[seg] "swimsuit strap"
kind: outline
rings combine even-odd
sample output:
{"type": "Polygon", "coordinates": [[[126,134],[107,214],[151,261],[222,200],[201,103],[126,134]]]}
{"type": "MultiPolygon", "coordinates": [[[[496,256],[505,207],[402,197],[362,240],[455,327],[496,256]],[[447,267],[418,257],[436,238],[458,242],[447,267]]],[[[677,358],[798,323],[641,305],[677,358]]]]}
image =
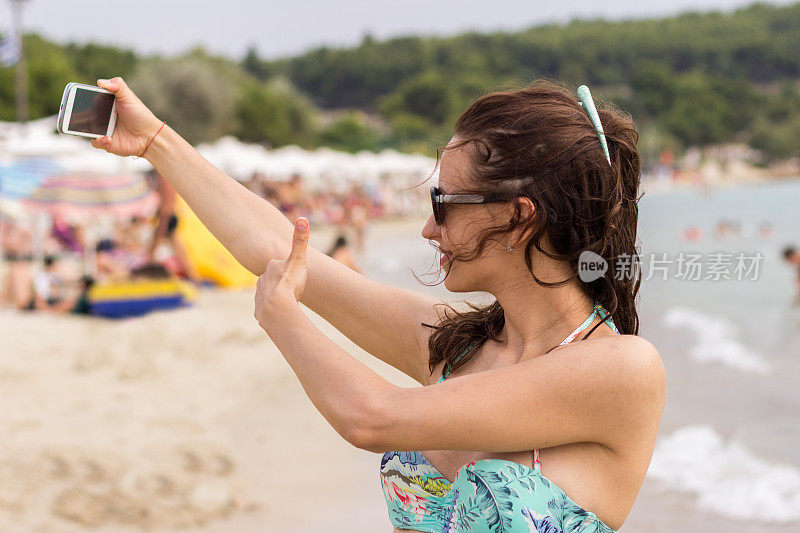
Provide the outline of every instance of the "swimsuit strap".
{"type": "MultiPolygon", "coordinates": [[[[456,358],[453,362],[453,364],[457,363],[463,355],[464,355],[479,341],[475,341],[467,347],[467,349],[456,357],[456,358]]],[[[445,370],[443,374],[439,379],[437,383],[444,381],[450,372],[451,365],[446,365],[445,370]]]]}
{"type": "Polygon", "coordinates": [[[601,306],[596,309],[597,313],[602,319],[599,323],[592,327],[592,329],[580,340],[584,340],[589,337],[594,330],[604,323],[606,323],[616,334],[620,333],[616,326],[611,318],[611,313],[606,310],[601,306]]]}
{"type": "Polygon", "coordinates": [[[589,326],[598,314],[599,310],[602,309],[602,305],[598,302],[595,302],[592,313],[587,318],[583,323],[579,326],[565,339],[558,345],[560,346],[566,344],[570,342],[584,329],[589,326]]]}
{"type": "MultiPolygon", "coordinates": [[[[616,333],[620,333],[611,319],[611,314],[599,302],[595,301],[592,312],[583,323],[579,326],[565,339],[557,346],[560,346],[570,342],[595,319],[596,316],[600,316],[603,319],[589,331],[581,340],[586,338],[599,326],[604,323],[608,324],[616,333]]],[[[452,365],[445,365],[444,371],[437,383],[444,381],[451,371],[452,365]]],[[[454,365],[479,341],[475,341],[466,348],[453,362],[454,365]]],[[[557,347],[553,347],[547,353],[557,347]]]]}

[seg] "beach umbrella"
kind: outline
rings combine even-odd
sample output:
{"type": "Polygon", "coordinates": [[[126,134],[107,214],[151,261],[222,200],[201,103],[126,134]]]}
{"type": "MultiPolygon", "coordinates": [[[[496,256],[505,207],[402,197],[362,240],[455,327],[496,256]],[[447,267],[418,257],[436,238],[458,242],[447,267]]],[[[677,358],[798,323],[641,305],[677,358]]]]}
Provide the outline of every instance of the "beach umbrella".
{"type": "MultiPolygon", "coordinates": [[[[2,235],[5,216],[18,220],[26,216],[20,203],[49,176],[61,172],[63,169],[49,157],[26,157],[9,164],[0,164],[0,235],[2,235]]],[[[4,247],[5,243],[0,240],[0,256],[4,255],[4,247]]],[[[36,249],[34,255],[41,256],[40,250],[36,249]]]]}
{"type": "MultiPolygon", "coordinates": [[[[67,220],[85,223],[89,221],[105,221],[136,216],[150,216],[156,211],[158,204],[157,194],[149,188],[142,174],[129,174],[107,175],[98,173],[80,172],[52,176],[46,179],[22,201],[23,206],[29,211],[41,216],[59,216],[67,220]]],[[[96,239],[95,231],[91,224],[85,224],[86,237],[84,263],[85,273],[94,273],[94,247],[96,239]]]]}
{"type": "Polygon", "coordinates": [[[24,207],[33,212],[43,212],[53,216],[57,215],[66,219],[82,221],[99,218],[128,218],[132,216],[148,216],[155,212],[158,202],[156,193],[149,188],[143,176],[139,174],[131,174],[105,175],[97,173],[80,172],[55,175],[47,178],[22,201],[24,207]]]}
{"type": "Polygon", "coordinates": [[[50,158],[42,157],[33,157],[18,160],[11,164],[5,165],[0,165],[0,198],[8,200],[18,200],[26,198],[32,191],[36,189],[49,177],[64,172],[63,167],[50,158]]]}

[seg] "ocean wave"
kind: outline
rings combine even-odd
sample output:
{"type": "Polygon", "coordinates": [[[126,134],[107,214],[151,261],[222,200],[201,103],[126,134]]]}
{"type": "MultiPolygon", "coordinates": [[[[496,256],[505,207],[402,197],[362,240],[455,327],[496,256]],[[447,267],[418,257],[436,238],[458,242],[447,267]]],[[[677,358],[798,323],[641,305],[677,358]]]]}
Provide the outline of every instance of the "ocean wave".
{"type": "Polygon", "coordinates": [[[753,454],[742,444],[734,440],[726,441],[708,424],[682,427],[657,442],[647,476],[667,485],[670,489],[694,493],[701,508],[729,517],[775,523],[784,523],[800,521],[800,470],[790,465],[771,463],[753,454]]]}
{"type": "Polygon", "coordinates": [[[702,363],[719,362],[727,366],[748,372],[764,375],[770,374],[771,369],[769,363],[734,338],[738,331],[736,326],[726,318],[708,315],[689,308],[672,308],[664,314],[664,323],[671,327],[684,327],[693,331],[699,339],[690,350],[690,355],[696,360],[702,363]]]}

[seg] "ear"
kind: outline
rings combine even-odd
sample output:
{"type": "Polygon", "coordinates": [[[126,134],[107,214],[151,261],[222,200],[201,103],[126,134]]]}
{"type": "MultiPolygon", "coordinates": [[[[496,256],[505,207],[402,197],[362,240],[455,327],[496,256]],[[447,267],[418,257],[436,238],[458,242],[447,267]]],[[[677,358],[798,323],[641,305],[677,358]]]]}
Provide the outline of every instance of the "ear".
{"type": "MultiPolygon", "coordinates": [[[[532,201],[528,198],[523,196],[519,196],[518,199],[520,207],[520,220],[529,219],[540,214],[532,201]]],[[[516,246],[517,244],[525,242],[534,234],[534,228],[527,227],[523,230],[517,229],[512,234],[512,245],[516,246]]]]}

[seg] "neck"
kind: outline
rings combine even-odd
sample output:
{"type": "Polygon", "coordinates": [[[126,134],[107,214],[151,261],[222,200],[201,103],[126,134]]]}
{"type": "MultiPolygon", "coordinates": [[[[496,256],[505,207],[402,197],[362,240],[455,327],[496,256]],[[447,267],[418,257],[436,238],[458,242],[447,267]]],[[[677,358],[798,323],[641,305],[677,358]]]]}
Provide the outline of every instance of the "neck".
{"type": "MultiPolygon", "coordinates": [[[[495,296],[504,311],[505,324],[497,339],[498,358],[507,358],[510,364],[531,357],[541,355],[559,344],[578,327],[583,323],[592,312],[594,303],[590,297],[583,292],[577,279],[559,287],[543,287],[534,281],[526,267],[525,272],[506,280],[503,285],[490,292],[495,296]]],[[[564,271],[554,275],[538,275],[539,279],[550,282],[566,278],[564,271]]]]}

